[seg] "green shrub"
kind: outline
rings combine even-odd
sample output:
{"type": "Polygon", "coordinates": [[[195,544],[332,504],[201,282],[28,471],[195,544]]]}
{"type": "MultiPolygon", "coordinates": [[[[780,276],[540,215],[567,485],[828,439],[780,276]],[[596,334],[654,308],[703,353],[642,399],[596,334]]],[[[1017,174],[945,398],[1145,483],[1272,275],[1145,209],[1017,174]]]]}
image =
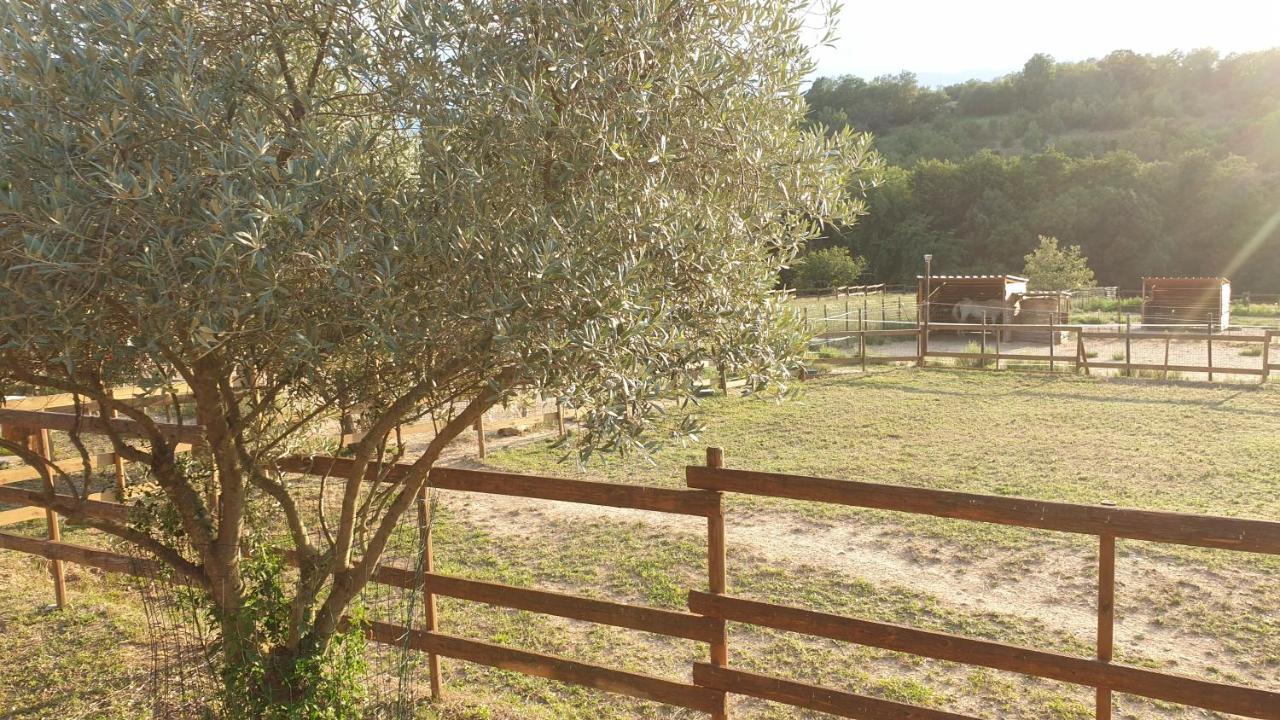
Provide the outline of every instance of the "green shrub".
{"type": "Polygon", "coordinates": [[[801,289],[831,288],[856,285],[867,264],[866,259],[853,256],[843,248],[833,247],[807,253],[792,264],[791,274],[794,287],[801,289]]]}
{"type": "MultiPolygon", "coordinates": [[[[974,358],[956,358],[956,365],[959,367],[968,367],[975,368],[984,366],[984,359],[974,358]]],[[[982,347],[977,341],[969,341],[966,346],[963,352],[973,354],[978,354],[982,352],[982,347]]]]}

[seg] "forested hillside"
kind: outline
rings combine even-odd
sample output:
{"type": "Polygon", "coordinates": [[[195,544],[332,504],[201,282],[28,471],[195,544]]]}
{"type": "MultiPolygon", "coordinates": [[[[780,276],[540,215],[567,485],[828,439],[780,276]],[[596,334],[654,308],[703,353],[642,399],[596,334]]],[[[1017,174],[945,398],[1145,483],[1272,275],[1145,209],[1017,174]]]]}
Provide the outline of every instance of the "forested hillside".
{"type": "Polygon", "coordinates": [[[1239,289],[1280,293],[1280,50],[1224,57],[1203,49],[1185,55],[1147,56],[1119,51],[1099,60],[1060,64],[1041,54],[1030,59],[1022,71],[989,82],[973,81],[940,89],[921,87],[909,73],[866,81],[856,77],[818,78],[807,93],[812,123],[874,132],[877,147],[891,165],[881,185],[869,192],[870,215],[851,228],[832,228],[825,242],[848,247],[869,260],[869,272],[879,280],[902,281],[918,272],[921,253],[932,251],[944,272],[1017,272],[1040,235],[1055,235],[1065,244],[1082,246],[1101,283],[1133,288],[1140,276],[1152,274],[1229,274],[1239,289]]]}

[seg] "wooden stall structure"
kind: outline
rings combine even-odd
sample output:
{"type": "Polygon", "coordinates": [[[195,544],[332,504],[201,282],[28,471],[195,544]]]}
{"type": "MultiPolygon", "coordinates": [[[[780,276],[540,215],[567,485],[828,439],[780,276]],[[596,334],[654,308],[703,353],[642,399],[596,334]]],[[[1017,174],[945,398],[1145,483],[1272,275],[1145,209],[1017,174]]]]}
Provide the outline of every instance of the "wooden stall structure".
{"type": "MultiPolygon", "coordinates": [[[[1013,297],[1013,302],[1015,309],[1011,322],[1015,325],[1039,325],[1066,326],[1070,321],[1071,293],[1064,291],[1029,291],[1013,297]]],[[[1041,342],[1046,342],[1052,337],[1054,344],[1061,344],[1067,333],[1063,331],[1052,331],[1030,328],[1012,330],[1009,334],[1011,339],[1041,342]]]]}
{"type": "Polygon", "coordinates": [[[1220,277],[1143,277],[1142,319],[1143,325],[1210,325],[1220,329],[1230,327],[1231,284],[1229,279],[1220,277]]]}
{"type": "Polygon", "coordinates": [[[918,275],[917,300],[920,307],[927,308],[929,324],[964,323],[970,324],[986,322],[995,325],[1013,323],[1015,297],[1027,293],[1027,278],[1006,275],[937,275],[926,278],[918,275]]]}

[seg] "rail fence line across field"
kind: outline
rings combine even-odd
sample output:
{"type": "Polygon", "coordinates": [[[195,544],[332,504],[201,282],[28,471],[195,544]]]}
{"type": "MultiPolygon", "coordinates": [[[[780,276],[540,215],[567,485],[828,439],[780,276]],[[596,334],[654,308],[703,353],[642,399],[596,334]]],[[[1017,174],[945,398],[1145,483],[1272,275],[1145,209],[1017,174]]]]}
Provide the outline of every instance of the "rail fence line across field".
{"type": "MultiPolygon", "coordinates": [[[[735,668],[730,662],[727,622],[742,623],[946,661],[1016,673],[1095,688],[1097,719],[1111,719],[1113,692],[1266,720],[1280,720],[1280,692],[1175,675],[1113,662],[1115,540],[1125,539],[1280,555],[1280,522],[1095,506],[724,468],[722,451],[708,447],[706,465],[686,467],[685,488],[677,489],[444,467],[431,471],[432,489],[495,494],[701,517],[707,520],[707,589],[689,591],[687,612],[601,600],[540,589],[514,587],[436,573],[429,536],[425,572],[383,565],[373,582],[424,592],[424,630],[376,621],[363,626],[370,640],[418,649],[429,655],[428,674],[434,696],[442,692],[438,658],[443,656],[684,708],[728,720],[730,695],[743,695],[852,718],[952,720],[968,716],[874,698],[843,690],[735,668]],[[1098,537],[1097,636],[1096,657],[1086,658],[737,597],[729,593],[723,493],[734,493],[893,511],[1094,536],[1098,537]],[[440,596],[648,632],[707,644],[709,662],[693,663],[690,681],[674,680],[450,635],[440,631],[434,599],[440,596]]],[[[113,572],[153,578],[166,576],[158,562],[61,542],[55,533],[45,540],[0,532],[0,547],[63,562],[74,562],[113,572]]],[[[282,471],[310,475],[349,476],[354,469],[349,458],[289,457],[278,463],[282,471]]],[[[83,507],[85,516],[117,520],[128,515],[128,506],[97,498],[83,507]]],[[[368,479],[396,483],[407,464],[376,468],[368,479]]],[[[24,414],[28,430],[65,421],[53,413],[24,414]]],[[[26,490],[3,495],[4,502],[28,503],[48,495],[26,490]]]]}
{"type": "Polygon", "coordinates": [[[1214,333],[1209,325],[1203,330],[1170,331],[1094,330],[1091,326],[1046,324],[930,323],[927,329],[916,326],[896,329],[868,329],[864,319],[855,330],[819,333],[813,343],[822,346],[856,341],[857,354],[851,357],[822,357],[817,362],[834,365],[860,365],[865,369],[868,364],[910,362],[922,367],[930,357],[973,361],[983,368],[990,362],[998,369],[1001,361],[1043,362],[1053,371],[1060,364],[1088,374],[1093,369],[1121,370],[1126,374],[1143,371],[1160,372],[1166,379],[1170,372],[1206,373],[1211,382],[1216,375],[1242,375],[1258,377],[1260,382],[1266,383],[1272,372],[1280,369],[1280,363],[1272,362],[1272,347],[1280,331],[1265,330],[1259,334],[1234,334],[1214,333]],[[1225,344],[1257,344],[1260,348],[1258,365],[1254,367],[1213,364],[1214,343],[1220,347],[1225,344]],[[1002,338],[1008,333],[1047,333],[1047,354],[1015,353],[1002,352],[1002,338]],[[928,339],[942,332],[978,333],[981,344],[979,352],[938,350],[929,347],[928,339]],[[879,338],[898,338],[914,336],[916,348],[912,355],[875,355],[868,351],[869,340],[879,338]],[[1173,342],[1204,344],[1208,363],[1204,365],[1175,364],[1170,362],[1170,349],[1173,342]],[[1123,360],[1101,361],[1090,358],[1086,349],[1088,340],[1124,340],[1123,360]],[[1135,362],[1132,342],[1142,340],[1164,340],[1164,363],[1135,362]],[[1075,335],[1073,348],[1070,341],[1058,342],[1059,337],[1075,335]]]}

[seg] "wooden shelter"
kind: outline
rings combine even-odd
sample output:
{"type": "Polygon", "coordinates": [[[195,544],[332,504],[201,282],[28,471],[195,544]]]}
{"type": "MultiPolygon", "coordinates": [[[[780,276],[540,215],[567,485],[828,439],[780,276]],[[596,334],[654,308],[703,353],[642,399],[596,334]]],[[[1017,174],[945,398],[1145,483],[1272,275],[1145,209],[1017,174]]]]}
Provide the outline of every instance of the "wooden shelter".
{"type": "Polygon", "coordinates": [[[1144,324],[1191,324],[1202,325],[1210,323],[1219,328],[1230,327],[1230,279],[1219,277],[1144,277],[1143,282],[1142,320],[1144,324]]]}
{"type": "Polygon", "coordinates": [[[928,278],[928,297],[926,305],[926,278],[918,276],[918,303],[928,308],[928,319],[930,323],[981,323],[984,319],[991,324],[1013,323],[1015,296],[1027,293],[1027,278],[1010,275],[976,275],[972,276],[936,275],[928,278]]]}
{"type": "MultiPolygon", "coordinates": [[[[1030,291],[1014,297],[1015,312],[1011,322],[1015,325],[1065,325],[1069,322],[1071,293],[1066,291],[1030,291]]],[[[1013,340],[1048,341],[1051,335],[1051,329],[1015,329],[1010,333],[1013,340]]],[[[1063,341],[1063,333],[1058,331],[1052,339],[1055,344],[1063,341]]]]}

